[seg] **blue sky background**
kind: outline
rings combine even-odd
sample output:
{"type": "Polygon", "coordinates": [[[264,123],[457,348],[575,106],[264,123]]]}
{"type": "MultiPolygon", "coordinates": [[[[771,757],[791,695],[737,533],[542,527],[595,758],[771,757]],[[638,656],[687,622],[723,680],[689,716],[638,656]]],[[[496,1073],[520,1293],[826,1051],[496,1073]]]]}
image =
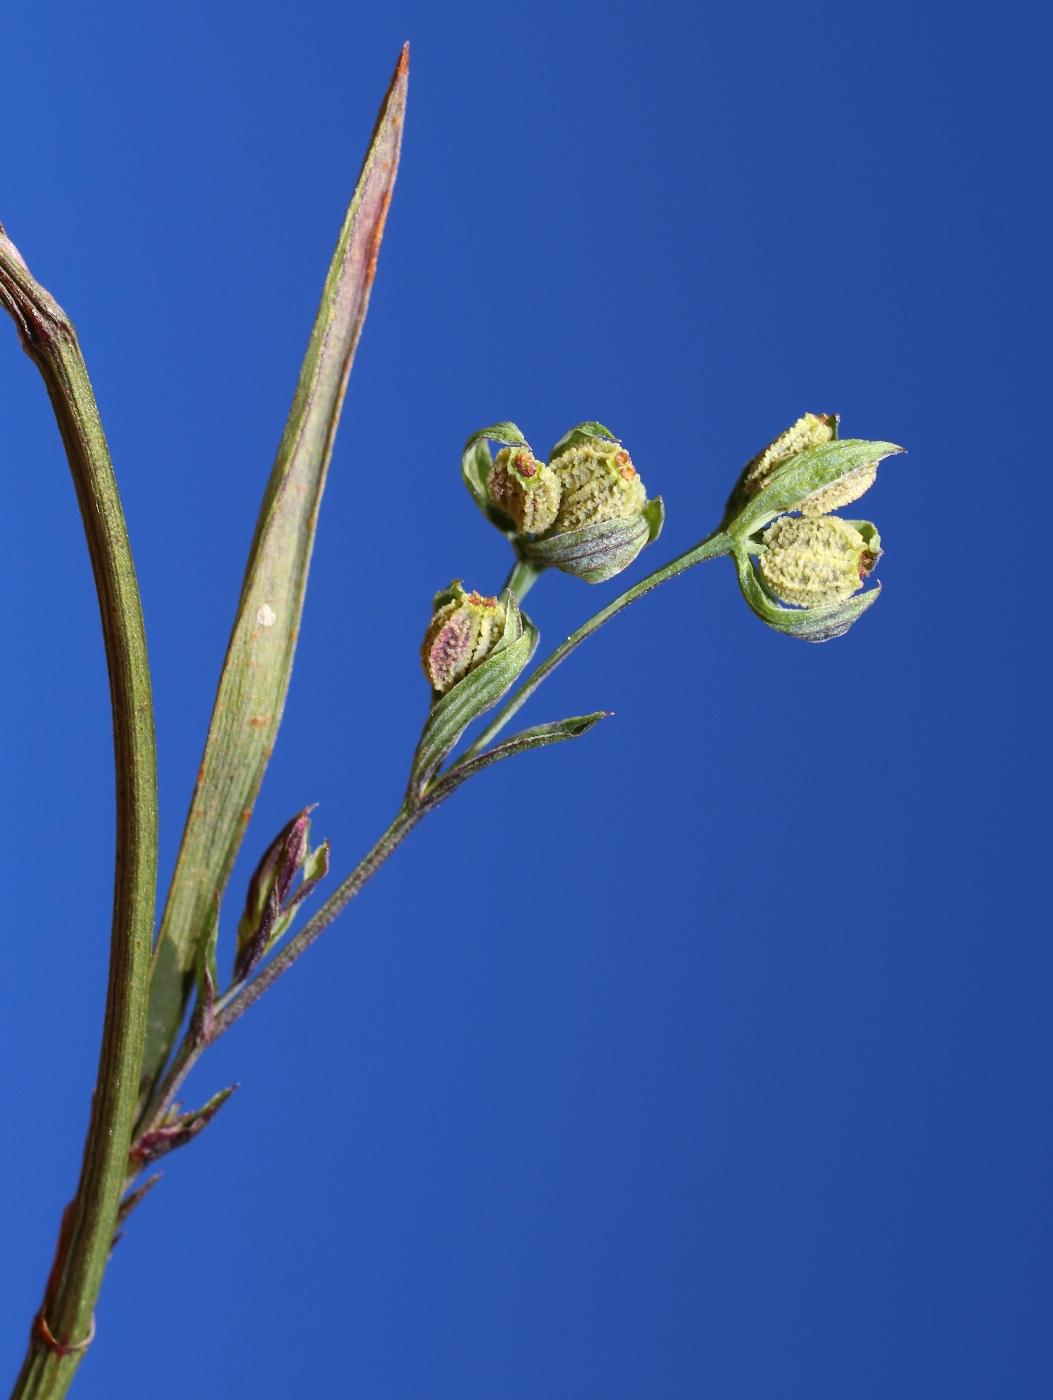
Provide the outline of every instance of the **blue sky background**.
{"type": "MultiPolygon", "coordinates": [[[[1053,1379],[1048,862],[1049,9],[1028,4],[440,5],[192,1],[177,7],[58,2],[5,13],[0,220],[77,324],[116,462],[147,611],[160,749],[162,873],[171,872],[255,518],[344,208],[401,42],[414,45],[403,164],[333,464],[285,723],[223,915],[229,936],[255,859],[287,817],[311,800],[343,873],[394,814],[427,699],[416,654],[434,590],[456,575],[487,591],[502,583],[507,545],[481,521],[457,480],[460,444],[479,425],[513,417],[540,451],[582,417],[610,423],[669,510],[664,537],[627,575],[636,578],[711,529],[740,464],[804,410],[841,412],[843,434],[903,442],[864,504],[883,534],[882,599],[845,639],[816,649],[769,633],[748,611],[723,560],[668,585],[591,641],[532,702],[531,721],[608,707],[617,716],[580,741],[490,770],[430,819],[294,972],[204,1061],[187,1092],[195,1103],[234,1079],[244,1086],[203,1138],[175,1157],[115,1254],[76,1394],[93,1397],[690,1397],[725,1400],[1048,1397],[1053,1379]],[[496,894],[511,849],[521,853],[511,892],[496,894]]],[[[0,1361],[14,1376],[78,1166],[102,1019],[112,873],[112,749],[99,620],[73,495],[44,389],[10,327],[0,330],[2,905],[0,1361]]],[[[620,589],[547,575],[529,601],[547,647],[620,589]]]]}

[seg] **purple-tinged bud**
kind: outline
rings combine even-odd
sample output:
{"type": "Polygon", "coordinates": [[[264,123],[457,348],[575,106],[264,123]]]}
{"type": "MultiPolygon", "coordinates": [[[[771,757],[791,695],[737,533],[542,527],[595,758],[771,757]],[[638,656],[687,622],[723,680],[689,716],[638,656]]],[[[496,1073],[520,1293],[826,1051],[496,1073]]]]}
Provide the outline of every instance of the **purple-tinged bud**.
{"type": "Polygon", "coordinates": [[[235,983],[244,981],[288,928],[297,908],[328,872],[329,842],[325,841],[312,851],[310,847],[310,813],[314,807],[309,807],[292,819],[267,849],[249,883],[245,910],[238,926],[234,976],[235,983]],[[299,887],[293,890],[298,873],[301,877],[299,887]]]}
{"type": "Polygon", "coordinates": [[[457,579],[445,590],[436,595],[433,606],[435,610],[422,644],[421,657],[423,669],[434,691],[442,695],[490,655],[503,635],[506,621],[505,607],[496,596],[485,597],[476,592],[467,593],[457,579]]]}

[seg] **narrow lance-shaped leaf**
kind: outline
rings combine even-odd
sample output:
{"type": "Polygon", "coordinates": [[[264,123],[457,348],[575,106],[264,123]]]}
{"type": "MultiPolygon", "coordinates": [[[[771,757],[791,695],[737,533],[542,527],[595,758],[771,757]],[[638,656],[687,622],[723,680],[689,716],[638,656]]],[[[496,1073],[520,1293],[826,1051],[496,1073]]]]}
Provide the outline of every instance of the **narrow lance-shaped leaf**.
{"type": "Polygon", "coordinates": [[[776,468],[769,483],[743,507],[740,514],[727,528],[732,537],[741,540],[767,523],[782,511],[798,509],[808,496],[834,484],[869,464],[875,464],[892,455],[902,453],[904,449],[890,442],[841,439],[806,449],[776,468]]]}
{"type": "Polygon", "coordinates": [[[498,745],[475,756],[456,763],[436,780],[426,792],[424,801],[428,805],[437,805],[468,778],[494,763],[523,752],[580,737],[603,719],[609,716],[611,712],[596,712],[592,714],[551,722],[521,731],[498,745]]]}
{"type": "Polygon", "coordinates": [[[337,244],[292,407],[260,513],[203,757],[154,957],[143,1075],[152,1081],[168,1057],[184,1013],[192,982],[197,946],[206,931],[216,898],[228,879],[278,731],[293,660],[320,501],[347,380],[365,315],[399,157],[408,75],[408,46],[397,65],[337,244]]]}

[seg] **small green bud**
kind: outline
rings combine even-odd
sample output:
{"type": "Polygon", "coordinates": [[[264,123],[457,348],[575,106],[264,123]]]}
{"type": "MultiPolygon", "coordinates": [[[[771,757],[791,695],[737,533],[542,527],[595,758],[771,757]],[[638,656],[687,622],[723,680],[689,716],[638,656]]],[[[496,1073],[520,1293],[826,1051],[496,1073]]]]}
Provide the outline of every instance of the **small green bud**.
{"type": "Polygon", "coordinates": [[[518,532],[535,534],[547,530],[555,521],[559,507],[561,491],[559,478],[550,467],[534,458],[529,448],[505,447],[499,451],[488,474],[486,484],[489,497],[497,507],[510,517],[518,532]]]}
{"type": "Polygon", "coordinates": [[[477,592],[466,593],[458,579],[449,588],[437,594],[434,601],[434,614],[426,632],[421,650],[421,659],[425,674],[436,693],[443,694],[452,688],[461,678],[480,664],[491,654],[503,636],[506,620],[506,609],[497,597],[483,597],[477,592]]]}
{"type": "Polygon", "coordinates": [[[761,536],[766,551],[760,554],[758,568],[765,585],[775,597],[786,603],[803,608],[816,608],[844,602],[860,590],[880,555],[880,539],[872,526],[866,526],[866,537],[856,524],[835,516],[805,517],[782,516],[774,522],[761,536]]]}
{"type": "Polygon", "coordinates": [[[739,514],[744,505],[767,486],[777,468],[786,461],[807,449],[837,439],[838,416],[806,413],[745,465],[725,507],[725,521],[729,521],[739,514]]]}
{"type": "Polygon", "coordinates": [[[618,443],[597,438],[591,438],[569,448],[551,460],[550,465],[559,478],[562,494],[555,525],[558,532],[563,533],[583,527],[640,515],[646,504],[646,491],[628,453],[618,443]]]}

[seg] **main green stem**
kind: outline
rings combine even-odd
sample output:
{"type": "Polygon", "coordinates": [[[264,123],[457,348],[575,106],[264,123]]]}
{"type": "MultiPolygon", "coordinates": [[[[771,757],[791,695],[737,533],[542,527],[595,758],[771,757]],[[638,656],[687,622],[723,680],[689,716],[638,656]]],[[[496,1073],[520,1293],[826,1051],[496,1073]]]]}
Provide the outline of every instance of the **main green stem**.
{"type": "Polygon", "coordinates": [[[125,522],[102,425],[74,328],[57,303],[36,283],[0,225],[0,302],[14,319],[23,347],[42,374],[63,440],[78,499],[99,600],[112,704],[116,787],[116,858],[109,975],[99,1067],[77,1192],[63,1217],[55,1259],[12,1400],[57,1400],[66,1393],[94,1330],[93,1313],[111,1248],[139,1087],[154,916],[157,845],[156,765],[152,701],[142,611],[125,522]]]}

